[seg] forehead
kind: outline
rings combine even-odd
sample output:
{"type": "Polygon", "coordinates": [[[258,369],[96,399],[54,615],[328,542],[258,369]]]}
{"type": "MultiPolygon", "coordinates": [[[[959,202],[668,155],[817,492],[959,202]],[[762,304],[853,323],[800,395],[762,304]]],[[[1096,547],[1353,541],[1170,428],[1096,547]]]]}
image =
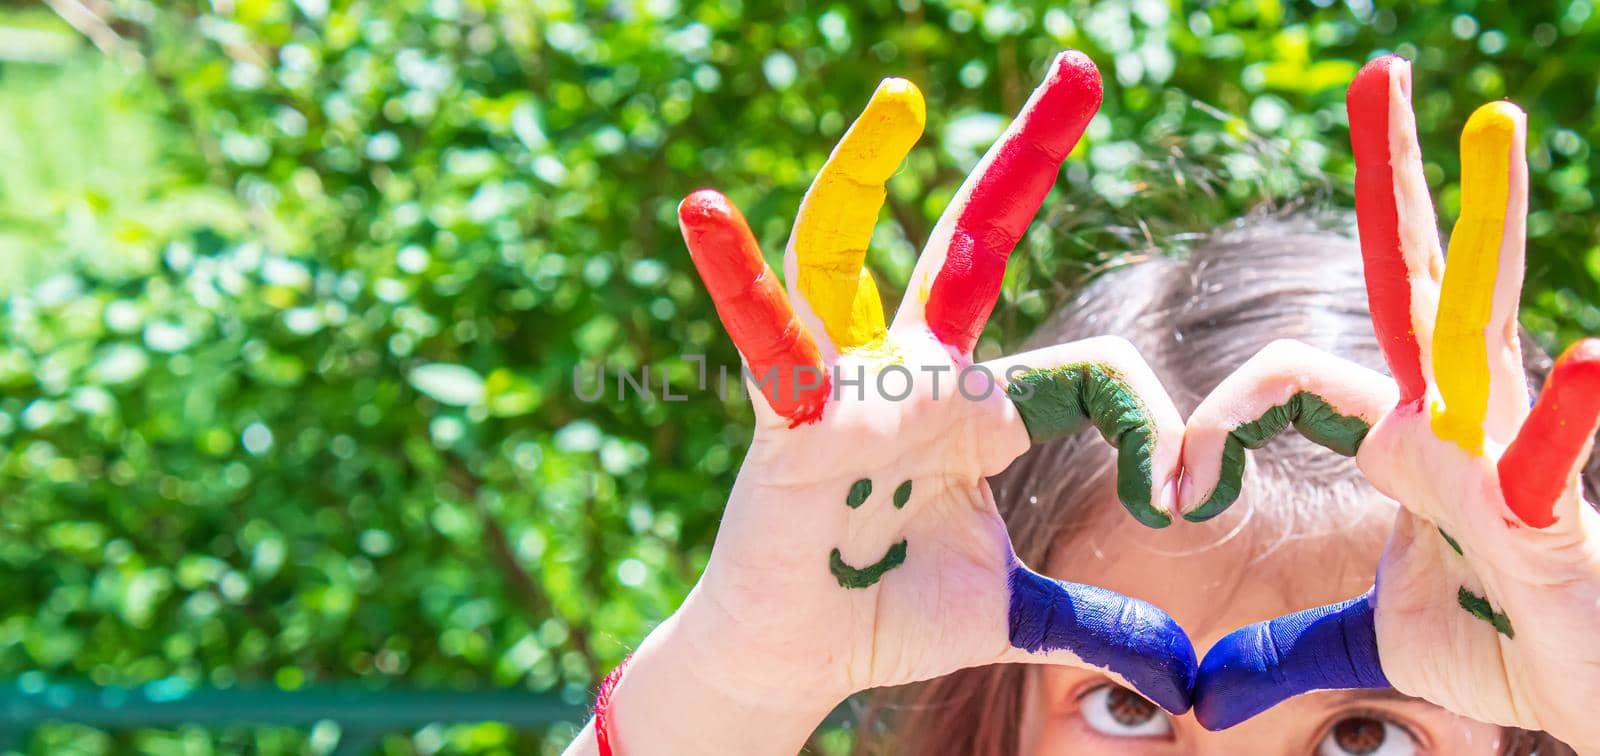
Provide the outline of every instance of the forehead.
{"type": "Polygon", "coordinates": [[[1377,494],[1355,495],[1324,512],[1300,511],[1289,502],[1256,502],[1246,496],[1214,520],[1197,524],[1179,519],[1163,530],[1149,529],[1128,517],[1112,494],[1092,505],[1093,522],[1057,542],[1044,572],[1055,578],[1100,586],[1151,602],[1169,613],[1190,634],[1199,655],[1232,629],[1297,610],[1343,600],[1366,591],[1371,586],[1384,542],[1393,524],[1395,505],[1377,494]]]}

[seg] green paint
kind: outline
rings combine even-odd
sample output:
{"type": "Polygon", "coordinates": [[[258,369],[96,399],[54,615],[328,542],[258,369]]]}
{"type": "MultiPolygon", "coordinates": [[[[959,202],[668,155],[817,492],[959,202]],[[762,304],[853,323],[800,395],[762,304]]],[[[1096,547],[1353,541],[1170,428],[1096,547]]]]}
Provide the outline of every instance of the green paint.
{"type": "Polygon", "coordinates": [[[843,588],[867,588],[878,582],[887,571],[901,565],[906,558],[907,542],[903,540],[889,548],[883,557],[875,563],[863,568],[854,568],[843,561],[841,551],[836,548],[832,550],[830,557],[830,570],[843,588]]]}
{"type": "Polygon", "coordinates": [[[849,490],[846,501],[847,506],[853,509],[858,508],[862,505],[869,496],[872,490],[872,484],[869,479],[863,478],[854,482],[849,490]]]}
{"type": "Polygon", "coordinates": [[[1030,370],[1019,375],[1007,386],[1007,393],[1017,408],[1034,445],[1070,436],[1091,423],[1118,452],[1116,492],[1123,505],[1140,523],[1157,528],[1170,524],[1170,517],[1152,505],[1154,433],[1151,415],[1137,395],[1119,375],[1102,365],[1080,363],[1053,368],[1030,370]]]}
{"type": "Polygon", "coordinates": [[[1438,531],[1441,536],[1452,549],[1459,555],[1465,555],[1459,543],[1441,528],[1438,528],[1438,531]]]}
{"type": "Polygon", "coordinates": [[[1371,426],[1359,417],[1341,414],[1320,396],[1302,390],[1282,404],[1272,407],[1255,421],[1243,423],[1231,431],[1225,443],[1218,482],[1211,496],[1199,507],[1184,516],[1192,522],[1205,521],[1221,513],[1237,499],[1242,489],[1242,475],[1246,460],[1245,449],[1259,449],[1291,425],[1309,440],[1345,456],[1354,456],[1371,426]]]}
{"type": "Polygon", "coordinates": [[[897,508],[903,508],[909,500],[912,490],[912,481],[906,480],[898,487],[893,494],[893,505],[897,508]]]}
{"type": "Polygon", "coordinates": [[[1496,630],[1509,639],[1514,639],[1514,631],[1508,616],[1504,613],[1494,611],[1487,599],[1472,592],[1465,587],[1461,587],[1458,592],[1458,603],[1468,613],[1493,625],[1496,630]]]}

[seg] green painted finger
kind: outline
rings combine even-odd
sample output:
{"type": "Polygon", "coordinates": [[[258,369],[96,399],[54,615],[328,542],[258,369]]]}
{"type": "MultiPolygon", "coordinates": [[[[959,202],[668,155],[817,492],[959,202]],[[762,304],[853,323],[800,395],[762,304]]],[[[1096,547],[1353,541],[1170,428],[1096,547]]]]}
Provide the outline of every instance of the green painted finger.
{"type": "Polygon", "coordinates": [[[1321,396],[1302,390],[1284,402],[1270,408],[1256,420],[1240,424],[1227,434],[1222,454],[1219,479],[1210,496],[1201,505],[1185,514],[1184,518],[1194,522],[1207,520],[1223,511],[1237,499],[1242,489],[1242,477],[1246,459],[1245,450],[1261,448],[1279,433],[1292,426],[1311,441],[1345,456],[1355,456],[1371,425],[1360,417],[1342,414],[1321,396]]]}
{"type": "Polygon", "coordinates": [[[1117,493],[1124,506],[1139,522],[1152,527],[1163,527],[1171,523],[1171,517],[1151,502],[1154,483],[1155,421],[1147,406],[1121,375],[1106,366],[1090,363],[1078,363],[1049,368],[1028,370],[1010,377],[1007,393],[1016,407],[1034,445],[1069,436],[1092,424],[1118,452],[1117,471],[1117,493]]]}
{"type": "Polygon", "coordinates": [[[1179,510],[1187,520],[1198,522],[1213,518],[1239,498],[1247,449],[1259,448],[1291,425],[1312,442],[1347,456],[1355,456],[1369,429],[1380,421],[1397,403],[1398,389],[1393,379],[1361,365],[1297,341],[1280,339],[1267,345],[1226,378],[1191,413],[1184,434],[1182,454],[1183,483],[1178,495],[1179,510]]]}

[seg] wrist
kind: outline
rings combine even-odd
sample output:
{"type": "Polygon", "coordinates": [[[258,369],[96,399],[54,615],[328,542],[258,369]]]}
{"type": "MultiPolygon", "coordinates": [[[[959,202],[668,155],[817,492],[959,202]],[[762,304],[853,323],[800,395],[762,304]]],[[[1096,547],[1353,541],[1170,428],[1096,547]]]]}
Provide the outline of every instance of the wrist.
{"type": "Polygon", "coordinates": [[[795,754],[843,695],[811,689],[801,681],[783,684],[760,675],[760,660],[738,659],[717,651],[717,639],[699,634],[689,601],[683,608],[656,627],[634,653],[611,691],[607,720],[609,739],[617,756],[649,756],[653,754],[694,753],[795,754]]]}

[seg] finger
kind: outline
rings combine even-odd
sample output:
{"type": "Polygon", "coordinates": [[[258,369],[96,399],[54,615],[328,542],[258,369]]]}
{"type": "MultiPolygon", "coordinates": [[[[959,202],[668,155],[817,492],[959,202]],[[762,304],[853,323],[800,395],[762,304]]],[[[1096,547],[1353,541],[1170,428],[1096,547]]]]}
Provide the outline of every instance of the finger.
{"type": "Polygon", "coordinates": [[[1367,368],[1296,341],[1282,340],[1269,344],[1216,387],[1192,413],[1186,426],[1182,457],[1184,481],[1179,497],[1179,510],[1188,521],[1200,522],[1220,514],[1240,495],[1246,449],[1258,449],[1291,425],[1311,441],[1347,456],[1354,456],[1369,429],[1396,404],[1397,390],[1393,380],[1367,368]]]}
{"type": "Polygon", "coordinates": [[[895,324],[925,323],[941,342],[970,355],[998,297],[1007,259],[1036,214],[1065,160],[1101,103],[1102,93],[1099,74],[1092,62],[1079,51],[1066,51],[1056,56],[1043,83],[1034,92],[1010,126],[974,169],[939,220],[915,269],[895,324]]]}
{"type": "Polygon", "coordinates": [[[881,340],[885,333],[884,314],[874,282],[863,270],[867,247],[886,195],[886,183],[923,132],[925,117],[924,99],[914,83],[893,77],[881,83],[860,116],[847,131],[817,175],[801,205],[791,243],[796,272],[794,286],[837,349],[843,351],[881,340]]]}
{"type": "Polygon", "coordinates": [[[693,262],[712,299],[721,320],[775,413],[789,420],[791,427],[819,420],[830,388],[816,344],[796,317],[774,272],[765,262],[742,214],[727,198],[715,190],[703,189],[692,194],[679,205],[679,223],[693,262]]]}
{"type": "Polygon", "coordinates": [[[1589,455],[1595,433],[1600,424],[1600,339],[1585,339],[1568,348],[1556,362],[1544,389],[1520,430],[1498,462],[1500,485],[1508,506],[1524,524],[1537,528],[1549,527],[1557,521],[1556,506],[1566,493],[1576,489],[1578,476],[1589,455]]]}
{"type": "Polygon", "coordinates": [[[1373,592],[1338,604],[1306,610],[1242,628],[1222,638],[1201,660],[1195,683],[1195,715],[1200,724],[1210,730],[1222,730],[1244,721],[1290,697],[1314,690],[1391,687],[1380,664],[1374,621],[1373,592]]]}
{"type": "Polygon", "coordinates": [[[1196,665],[1195,653],[1186,632],[1167,614],[1152,604],[1098,587],[1066,582],[1042,576],[1019,564],[1012,567],[1009,580],[1008,635],[1012,649],[1002,656],[1001,662],[1054,663],[1101,668],[1169,712],[1180,715],[1190,709],[1196,665]]]}
{"type": "Polygon", "coordinates": [[[1010,405],[1002,421],[1010,427],[1012,435],[1025,433],[1030,444],[1037,445],[1073,434],[1092,424],[1117,451],[1117,493],[1123,505],[1140,523],[1157,528],[1170,524],[1183,441],[1183,419],[1159,379],[1132,344],[1118,337],[1100,337],[984,362],[982,366],[1003,383],[1010,405]]]}
{"type": "Polygon", "coordinates": [[[1435,434],[1475,454],[1481,451],[1484,436],[1505,444],[1527,411],[1527,392],[1517,340],[1516,315],[1523,274],[1524,221],[1526,209],[1525,115],[1509,102],[1493,102],[1481,107],[1471,115],[1462,133],[1461,214],[1452,233],[1437,315],[1433,354],[1434,376],[1444,408],[1432,419],[1435,434]]]}
{"type": "Polygon", "coordinates": [[[1434,311],[1443,266],[1435,217],[1427,188],[1411,104],[1411,63],[1391,54],[1371,61],[1355,76],[1346,97],[1356,169],[1355,186],[1358,226],[1373,324],[1387,362],[1399,388],[1399,403],[1420,406],[1430,372],[1428,362],[1434,311]]]}

